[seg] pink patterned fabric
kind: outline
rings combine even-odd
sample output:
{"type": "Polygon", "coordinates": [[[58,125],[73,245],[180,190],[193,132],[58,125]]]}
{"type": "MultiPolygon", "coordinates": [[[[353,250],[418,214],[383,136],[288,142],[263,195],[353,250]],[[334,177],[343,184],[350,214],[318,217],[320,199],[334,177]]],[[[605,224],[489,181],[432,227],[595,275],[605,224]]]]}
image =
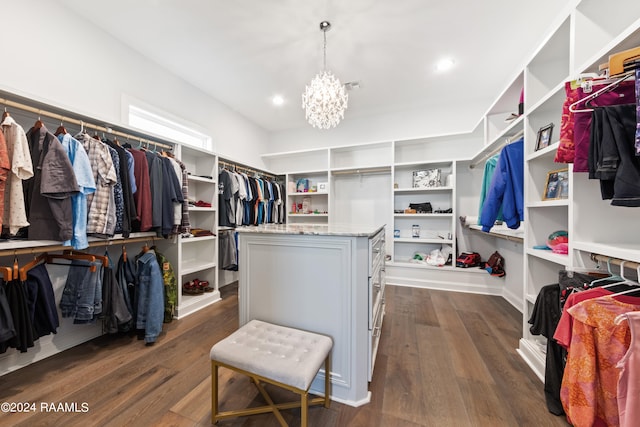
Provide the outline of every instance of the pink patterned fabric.
{"type": "Polygon", "coordinates": [[[631,338],[629,349],[616,366],[621,370],[618,384],[618,404],[620,427],[633,427],[637,426],[640,419],[640,312],[635,311],[625,314],[627,321],[621,324],[623,325],[628,322],[631,338]]]}
{"type": "Polygon", "coordinates": [[[637,304],[629,304],[617,301],[611,295],[584,301],[568,309],[569,314],[574,317],[573,330],[560,395],[569,422],[576,427],[611,426],[619,426],[617,394],[619,372],[616,366],[629,348],[630,334],[627,325],[615,325],[614,321],[617,315],[640,310],[640,297],[637,304]]]}
{"type": "Polygon", "coordinates": [[[575,81],[565,82],[566,97],[563,105],[560,132],[560,140],[554,161],[557,163],[573,163],[575,156],[574,131],[574,125],[575,119],[574,114],[569,110],[569,106],[580,99],[579,94],[578,87],[574,87],[575,81]]]}

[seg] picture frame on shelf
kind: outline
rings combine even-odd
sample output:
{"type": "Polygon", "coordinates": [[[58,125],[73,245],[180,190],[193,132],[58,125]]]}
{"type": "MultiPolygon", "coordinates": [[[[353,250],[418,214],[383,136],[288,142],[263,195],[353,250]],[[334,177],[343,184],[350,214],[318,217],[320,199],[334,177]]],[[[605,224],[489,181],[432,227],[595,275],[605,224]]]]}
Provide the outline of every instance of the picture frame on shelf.
{"type": "Polygon", "coordinates": [[[569,191],[569,175],[568,168],[551,171],[547,173],[545,188],[542,200],[554,200],[567,199],[569,191]]]}
{"type": "Polygon", "coordinates": [[[548,147],[550,144],[554,125],[555,124],[551,123],[542,127],[538,130],[536,142],[535,151],[548,147]]]}
{"type": "Polygon", "coordinates": [[[441,186],[441,169],[428,169],[426,170],[413,171],[413,188],[433,188],[441,186]]]}
{"type": "Polygon", "coordinates": [[[319,182],[317,185],[317,192],[320,193],[324,193],[328,192],[328,183],[326,182],[319,182]]]}

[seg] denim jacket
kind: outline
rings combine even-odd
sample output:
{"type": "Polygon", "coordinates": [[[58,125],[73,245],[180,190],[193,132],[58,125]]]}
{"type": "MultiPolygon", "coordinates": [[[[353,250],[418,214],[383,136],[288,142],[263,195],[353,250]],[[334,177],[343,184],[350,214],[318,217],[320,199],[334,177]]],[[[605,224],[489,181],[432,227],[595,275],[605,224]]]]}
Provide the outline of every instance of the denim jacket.
{"type": "Polygon", "coordinates": [[[136,329],[145,329],[145,342],[149,344],[154,343],[162,330],[162,326],[164,317],[164,286],[161,271],[157,261],[155,252],[149,249],[147,252],[139,255],[136,261],[138,278],[138,287],[137,310],[136,329]]]}

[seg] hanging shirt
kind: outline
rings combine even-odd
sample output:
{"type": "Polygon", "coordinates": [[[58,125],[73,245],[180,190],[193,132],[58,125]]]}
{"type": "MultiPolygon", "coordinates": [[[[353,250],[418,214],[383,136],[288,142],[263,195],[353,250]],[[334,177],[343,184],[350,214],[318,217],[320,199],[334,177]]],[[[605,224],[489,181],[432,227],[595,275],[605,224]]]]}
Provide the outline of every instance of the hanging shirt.
{"type": "Polygon", "coordinates": [[[640,297],[637,304],[630,304],[617,301],[612,295],[584,301],[568,309],[569,314],[574,318],[572,339],[569,348],[561,392],[561,398],[569,422],[576,427],[619,426],[617,399],[617,388],[619,372],[616,366],[629,347],[630,337],[627,326],[615,325],[614,320],[617,315],[640,310],[640,297]]]}
{"type": "Polygon", "coordinates": [[[94,193],[96,190],[96,186],[90,161],[86,151],[80,142],[67,133],[58,135],[58,139],[66,151],[72,166],[80,192],[74,194],[71,198],[73,214],[73,236],[71,240],[63,243],[65,245],[70,245],[75,249],[80,250],[88,247],[87,230],[87,217],[88,213],[87,204],[87,195],[94,193]]]}
{"type": "Polygon", "coordinates": [[[136,216],[132,226],[133,231],[140,231],[144,232],[150,230],[152,226],[152,203],[150,183],[150,177],[146,153],[142,151],[131,148],[128,150],[134,158],[134,172],[137,190],[134,197],[136,209],[136,216]]]}
{"type": "Polygon", "coordinates": [[[10,116],[6,116],[2,123],[2,129],[6,142],[8,154],[11,166],[11,171],[6,182],[6,187],[9,191],[5,195],[4,204],[3,227],[8,228],[9,234],[15,235],[21,227],[25,227],[29,225],[27,218],[24,198],[23,181],[32,177],[34,173],[26,134],[21,126],[10,116]]]}
{"type": "Polygon", "coordinates": [[[2,225],[2,221],[4,213],[4,203],[6,183],[11,172],[11,167],[8,154],[6,141],[2,132],[0,132],[0,229],[2,225]]]}
{"type": "MultiPolygon", "coordinates": [[[[482,181],[482,185],[480,195],[480,200],[478,218],[478,222],[481,217],[484,204],[486,197],[489,192],[491,185],[492,180],[500,155],[496,154],[488,159],[485,164],[482,181]]],[[[502,207],[500,207],[496,220],[502,220],[502,207]]]]}
{"type": "Polygon", "coordinates": [[[630,312],[623,315],[629,328],[631,338],[629,348],[621,360],[618,362],[617,367],[620,371],[620,376],[618,382],[618,406],[620,427],[635,427],[640,417],[640,374],[640,312],[630,312]]]}
{"type": "Polygon", "coordinates": [[[72,206],[71,197],[80,191],[72,167],[66,151],[55,136],[48,131],[43,124],[41,127],[32,127],[27,134],[33,164],[37,165],[33,178],[26,182],[25,192],[28,220],[30,224],[28,232],[28,238],[38,240],[54,240],[63,241],[70,240],[73,236],[72,206]]]}
{"type": "Polygon", "coordinates": [[[83,134],[76,137],[83,145],[89,157],[94,178],[96,185],[96,191],[92,194],[87,195],[88,211],[87,233],[92,234],[103,235],[108,234],[108,229],[111,222],[115,229],[115,212],[111,207],[113,200],[113,188],[117,181],[117,177],[111,156],[107,146],[87,134],[83,134]]]}

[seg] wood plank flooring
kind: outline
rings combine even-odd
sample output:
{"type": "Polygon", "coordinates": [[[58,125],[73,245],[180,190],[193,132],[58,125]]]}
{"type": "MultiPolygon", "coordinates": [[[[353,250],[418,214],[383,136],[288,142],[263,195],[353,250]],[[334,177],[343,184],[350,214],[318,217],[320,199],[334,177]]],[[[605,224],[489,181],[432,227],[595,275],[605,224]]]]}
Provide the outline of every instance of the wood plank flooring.
{"type": "MultiPolygon", "coordinates": [[[[451,426],[567,426],[565,418],[552,415],[546,410],[542,384],[515,352],[521,332],[521,314],[500,297],[391,286],[387,286],[387,307],[371,390],[372,399],[370,404],[356,408],[333,402],[330,408],[312,407],[309,412],[310,426],[382,427],[451,426]]],[[[0,426],[210,426],[210,346],[238,328],[237,285],[221,288],[223,300],[197,313],[165,326],[157,343],[149,348],[132,336],[104,336],[22,369],[0,377],[0,402],[36,402],[37,411],[25,413],[0,413],[0,426]],[[42,403],[78,403],[77,412],[40,411],[42,403]],[[88,405],[88,411],[83,412],[82,401],[88,405]]],[[[221,410],[264,404],[255,387],[243,376],[221,368],[221,410]]],[[[279,426],[276,418],[270,414],[219,421],[218,426],[279,426]]],[[[300,413],[299,409],[282,412],[289,425],[299,425],[300,413]]],[[[268,388],[275,398],[289,399],[287,392],[268,388]]]]}

